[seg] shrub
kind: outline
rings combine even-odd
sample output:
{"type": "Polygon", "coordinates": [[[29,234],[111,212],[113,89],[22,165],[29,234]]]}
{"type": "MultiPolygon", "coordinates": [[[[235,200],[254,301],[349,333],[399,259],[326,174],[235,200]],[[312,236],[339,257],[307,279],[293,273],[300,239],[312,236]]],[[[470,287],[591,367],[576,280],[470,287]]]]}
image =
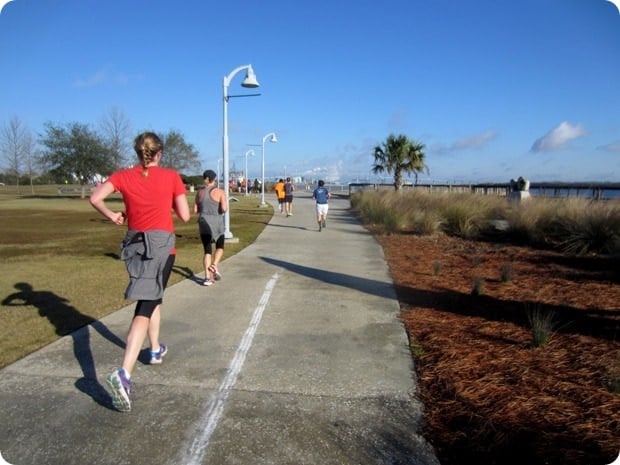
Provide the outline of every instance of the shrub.
{"type": "Polygon", "coordinates": [[[510,239],[516,242],[536,246],[540,246],[546,244],[544,229],[548,229],[544,226],[549,223],[554,216],[557,208],[556,201],[552,199],[532,199],[530,201],[519,204],[514,204],[507,210],[506,219],[509,225],[507,233],[510,239]]]}
{"type": "Polygon", "coordinates": [[[613,201],[593,201],[581,198],[534,198],[518,204],[512,203],[500,196],[463,193],[430,193],[419,190],[405,191],[385,191],[361,191],[353,194],[350,199],[352,208],[364,222],[375,225],[386,233],[411,232],[424,235],[431,235],[443,232],[468,239],[481,239],[485,233],[493,231],[493,238],[502,238],[525,245],[557,249],[572,254],[598,253],[614,255],[620,253],[620,203],[613,201]],[[497,229],[493,230],[494,220],[504,220],[509,226],[499,237],[497,229]]]}
{"type": "Polygon", "coordinates": [[[513,269],[511,264],[503,264],[500,268],[500,276],[501,282],[506,283],[512,281],[513,273],[513,269]]]}
{"type": "Polygon", "coordinates": [[[440,213],[434,210],[427,210],[421,211],[417,210],[411,214],[411,225],[413,230],[420,235],[434,235],[441,231],[443,223],[440,213]]]}
{"type": "Polygon", "coordinates": [[[620,352],[616,358],[616,359],[614,364],[609,368],[608,373],[608,377],[607,384],[609,391],[613,393],[620,394],[620,352]]]}
{"type": "Polygon", "coordinates": [[[476,212],[472,207],[462,203],[455,203],[448,206],[444,212],[445,218],[446,218],[445,225],[446,232],[449,234],[465,238],[473,238],[477,232],[475,217],[476,212]]]}
{"type": "Polygon", "coordinates": [[[476,194],[444,194],[443,201],[440,207],[444,218],[444,229],[446,233],[457,236],[470,239],[478,239],[485,230],[490,228],[489,224],[491,219],[503,216],[500,212],[506,208],[505,200],[499,197],[476,194]]]}
{"type": "Polygon", "coordinates": [[[484,291],[484,280],[481,276],[476,276],[474,279],[472,291],[472,295],[478,296],[483,295],[484,291]]]}
{"type": "Polygon", "coordinates": [[[547,310],[537,305],[532,308],[526,309],[526,313],[532,332],[532,342],[535,347],[539,347],[547,344],[551,339],[557,327],[557,321],[555,312],[547,310]]]}
{"type": "Polygon", "coordinates": [[[564,219],[559,221],[562,227],[563,239],[560,243],[560,247],[564,252],[574,254],[598,253],[615,254],[620,250],[620,209],[597,202],[581,215],[564,219]]]}
{"type": "Polygon", "coordinates": [[[406,229],[408,223],[406,219],[406,215],[396,210],[385,210],[382,217],[381,221],[377,222],[380,226],[383,232],[389,234],[401,232],[406,229]]]}
{"type": "Polygon", "coordinates": [[[441,274],[442,266],[441,262],[437,261],[436,261],[434,262],[433,263],[433,272],[435,276],[439,276],[441,274]]]}

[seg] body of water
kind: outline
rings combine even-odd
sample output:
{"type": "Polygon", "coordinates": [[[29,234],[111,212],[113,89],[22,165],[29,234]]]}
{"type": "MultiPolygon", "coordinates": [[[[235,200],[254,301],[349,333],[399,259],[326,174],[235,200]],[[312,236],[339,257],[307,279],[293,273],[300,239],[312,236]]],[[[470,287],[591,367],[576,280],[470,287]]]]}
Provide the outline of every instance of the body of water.
{"type": "MultiPolygon", "coordinates": [[[[560,183],[545,182],[541,183],[532,183],[529,190],[530,194],[534,197],[562,198],[573,197],[608,200],[615,199],[620,199],[620,183],[560,183]]],[[[508,184],[499,183],[445,184],[424,184],[420,183],[416,185],[404,184],[403,189],[419,189],[431,192],[442,192],[448,190],[454,192],[472,192],[488,194],[506,195],[510,188],[508,184]]],[[[347,186],[350,192],[368,189],[388,189],[393,188],[393,184],[381,183],[352,183],[347,186]]],[[[333,188],[337,184],[331,184],[333,188]]]]}
{"type": "Polygon", "coordinates": [[[620,189],[574,188],[560,187],[556,188],[544,187],[545,188],[537,187],[532,187],[530,190],[530,194],[535,197],[552,197],[556,198],[571,197],[605,199],[620,199],[620,189]]]}

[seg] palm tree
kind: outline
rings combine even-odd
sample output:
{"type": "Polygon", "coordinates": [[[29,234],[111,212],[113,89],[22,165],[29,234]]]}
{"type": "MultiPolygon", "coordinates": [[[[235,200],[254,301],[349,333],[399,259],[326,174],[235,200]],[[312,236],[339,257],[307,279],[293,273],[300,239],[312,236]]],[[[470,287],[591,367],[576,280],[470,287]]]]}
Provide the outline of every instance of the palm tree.
{"type": "Polygon", "coordinates": [[[394,186],[395,190],[400,190],[403,184],[403,173],[414,173],[416,185],[418,180],[418,173],[425,171],[428,173],[428,169],[424,162],[425,153],[423,152],[425,145],[409,139],[404,135],[397,136],[390,134],[386,140],[380,146],[376,146],[374,150],[374,163],[372,170],[375,174],[385,172],[394,175],[394,186]]]}

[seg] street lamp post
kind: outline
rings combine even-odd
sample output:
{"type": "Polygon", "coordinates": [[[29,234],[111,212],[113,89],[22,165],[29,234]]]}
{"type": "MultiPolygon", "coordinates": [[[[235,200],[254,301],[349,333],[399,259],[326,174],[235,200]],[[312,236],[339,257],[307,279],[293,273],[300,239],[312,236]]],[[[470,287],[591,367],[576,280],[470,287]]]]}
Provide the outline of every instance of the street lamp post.
{"type": "MultiPolygon", "coordinates": [[[[236,68],[223,79],[223,162],[224,188],[228,198],[229,186],[229,155],[228,132],[228,112],[227,107],[229,97],[238,97],[228,95],[228,88],[233,77],[242,70],[247,70],[245,78],[241,85],[247,88],[255,88],[260,86],[257,81],[251,65],[245,65],[236,68]]],[[[228,208],[224,215],[225,223],[225,238],[229,239],[233,237],[230,228],[230,217],[228,208]]],[[[259,94],[241,95],[242,96],[255,96],[259,94]]]]}
{"type": "Polygon", "coordinates": [[[278,141],[275,134],[276,133],[272,132],[265,135],[262,139],[261,162],[261,177],[262,181],[261,188],[261,206],[266,206],[264,194],[265,184],[265,166],[264,149],[266,140],[270,137],[270,142],[274,143],[278,141]]]}
{"type": "Polygon", "coordinates": [[[216,185],[219,189],[220,184],[221,168],[222,159],[218,159],[217,162],[217,176],[216,185]]]}
{"type": "Polygon", "coordinates": [[[245,179],[245,196],[249,195],[248,194],[248,185],[249,181],[248,172],[248,156],[254,156],[255,154],[254,150],[250,149],[245,154],[245,173],[244,171],[245,179]]]}

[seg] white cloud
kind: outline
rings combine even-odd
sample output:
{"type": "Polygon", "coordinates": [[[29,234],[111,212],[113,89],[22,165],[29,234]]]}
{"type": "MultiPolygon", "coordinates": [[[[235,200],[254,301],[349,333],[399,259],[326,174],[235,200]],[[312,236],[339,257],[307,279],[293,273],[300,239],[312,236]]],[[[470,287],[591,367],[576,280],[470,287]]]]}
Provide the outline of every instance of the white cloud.
{"type": "Polygon", "coordinates": [[[340,180],[342,175],[348,171],[344,169],[344,162],[341,160],[331,160],[326,164],[319,166],[315,166],[311,168],[301,169],[299,173],[307,179],[314,180],[322,179],[329,182],[332,182],[340,180]]]}
{"type": "Polygon", "coordinates": [[[564,121],[545,135],[535,141],[531,148],[531,152],[543,152],[559,150],[565,147],[570,141],[586,135],[585,129],[580,124],[573,125],[568,122],[564,121]]]}
{"type": "Polygon", "coordinates": [[[489,130],[482,133],[470,136],[468,136],[457,141],[452,145],[452,149],[457,150],[462,150],[472,148],[479,148],[483,146],[488,142],[494,139],[496,136],[495,132],[489,130]]]}
{"type": "Polygon", "coordinates": [[[488,130],[481,133],[466,136],[448,145],[441,143],[436,143],[429,146],[429,151],[438,154],[470,149],[476,149],[484,147],[489,142],[496,138],[497,135],[494,131],[488,130]]]}

